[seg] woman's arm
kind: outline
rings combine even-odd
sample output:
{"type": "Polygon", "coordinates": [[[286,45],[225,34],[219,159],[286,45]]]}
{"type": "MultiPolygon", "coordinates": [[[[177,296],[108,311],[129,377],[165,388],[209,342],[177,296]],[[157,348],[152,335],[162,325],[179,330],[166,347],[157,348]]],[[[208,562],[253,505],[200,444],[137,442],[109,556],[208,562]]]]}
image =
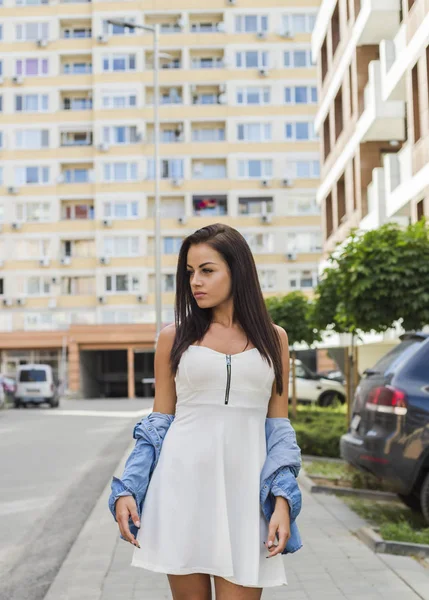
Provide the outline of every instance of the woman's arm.
{"type": "Polygon", "coordinates": [[[274,325],[276,328],[280,336],[282,348],[283,382],[283,392],[280,396],[276,391],[276,381],[273,382],[272,393],[269,402],[267,416],[269,418],[288,417],[288,399],[289,377],[289,372],[290,366],[288,337],[286,332],[281,326],[274,325]]]}
{"type": "Polygon", "coordinates": [[[155,351],[154,365],[155,379],[155,396],[153,408],[153,412],[157,412],[175,415],[175,410],[177,397],[176,396],[176,388],[173,374],[170,365],[170,355],[175,336],[175,325],[171,324],[161,329],[158,339],[155,351]]]}

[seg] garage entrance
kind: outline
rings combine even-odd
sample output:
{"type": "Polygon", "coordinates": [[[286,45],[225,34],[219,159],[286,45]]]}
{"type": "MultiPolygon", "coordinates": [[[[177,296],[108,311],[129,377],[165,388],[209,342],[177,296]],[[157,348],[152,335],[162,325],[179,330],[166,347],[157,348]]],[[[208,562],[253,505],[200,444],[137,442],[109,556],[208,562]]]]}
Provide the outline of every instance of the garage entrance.
{"type": "Polygon", "coordinates": [[[154,377],[154,351],[143,351],[128,348],[126,349],[98,350],[81,350],[79,354],[81,385],[82,395],[86,398],[107,398],[154,397],[154,386],[150,383],[143,383],[141,380],[154,377]]]}

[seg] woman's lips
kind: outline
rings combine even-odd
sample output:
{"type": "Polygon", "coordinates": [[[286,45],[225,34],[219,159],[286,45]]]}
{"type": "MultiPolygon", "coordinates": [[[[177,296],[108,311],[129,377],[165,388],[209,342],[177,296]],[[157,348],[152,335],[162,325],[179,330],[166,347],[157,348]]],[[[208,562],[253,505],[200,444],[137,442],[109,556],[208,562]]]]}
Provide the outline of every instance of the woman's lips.
{"type": "Polygon", "coordinates": [[[197,297],[202,297],[206,295],[205,293],[196,293],[195,292],[194,297],[199,298],[197,297]]]}

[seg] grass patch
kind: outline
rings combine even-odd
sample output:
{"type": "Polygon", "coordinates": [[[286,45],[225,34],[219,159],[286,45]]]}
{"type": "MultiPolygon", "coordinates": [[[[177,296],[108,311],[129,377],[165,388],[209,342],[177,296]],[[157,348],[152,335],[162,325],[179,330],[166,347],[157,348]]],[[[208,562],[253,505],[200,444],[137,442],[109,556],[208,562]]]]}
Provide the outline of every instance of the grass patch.
{"type": "Polygon", "coordinates": [[[323,456],[337,458],[339,457],[339,444],[340,438],[348,429],[346,410],[346,406],[324,408],[313,406],[298,406],[297,414],[297,418],[292,420],[292,424],[296,432],[297,440],[303,454],[318,456],[323,457],[323,456]]]}
{"type": "Polygon", "coordinates": [[[379,528],[380,535],[386,540],[423,544],[429,544],[429,527],[421,514],[415,512],[398,502],[387,502],[367,500],[351,498],[342,499],[360,516],[366,520],[374,527],[379,528]]]}
{"type": "Polygon", "coordinates": [[[348,464],[341,464],[321,461],[305,462],[305,471],[315,482],[324,485],[344,487],[349,487],[355,489],[360,489],[386,491],[394,491],[393,487],[386,482],[368,473],[361,472],[356,468],[348,464]]]}

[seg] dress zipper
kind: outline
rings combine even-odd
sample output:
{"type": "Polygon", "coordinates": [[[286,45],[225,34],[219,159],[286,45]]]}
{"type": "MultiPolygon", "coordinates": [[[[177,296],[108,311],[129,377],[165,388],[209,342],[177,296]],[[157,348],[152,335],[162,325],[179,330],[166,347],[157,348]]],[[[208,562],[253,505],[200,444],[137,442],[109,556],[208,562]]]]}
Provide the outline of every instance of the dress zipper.
{"type": "Polygon", "coordinates": [[[227,380],[225,398],[225,404],[228,404],[229,398],[230,385],[231,377],[231,355],[226,355],[227,375],[227,380]]]}

